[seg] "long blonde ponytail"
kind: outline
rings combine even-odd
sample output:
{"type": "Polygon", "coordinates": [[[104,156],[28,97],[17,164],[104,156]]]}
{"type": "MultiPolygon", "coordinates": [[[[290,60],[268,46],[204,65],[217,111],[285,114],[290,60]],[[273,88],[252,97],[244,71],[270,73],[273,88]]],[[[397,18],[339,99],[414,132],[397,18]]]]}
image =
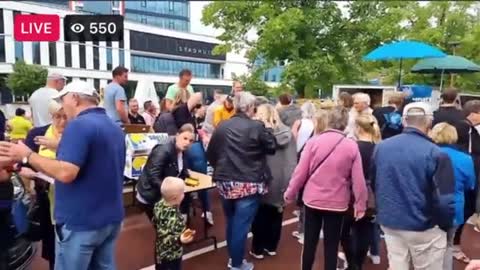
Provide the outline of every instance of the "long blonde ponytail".
{"type": "Polygon", "coordinates": [[[381,134],[379,126],[377,121],[375,117],[369,114],[361,114],[356,117],[356,118],[355,122],[357,127],[361,129],[363,131],[371,135],[372,139],[374,143],[377,143],[381,141],[381,134]]]}

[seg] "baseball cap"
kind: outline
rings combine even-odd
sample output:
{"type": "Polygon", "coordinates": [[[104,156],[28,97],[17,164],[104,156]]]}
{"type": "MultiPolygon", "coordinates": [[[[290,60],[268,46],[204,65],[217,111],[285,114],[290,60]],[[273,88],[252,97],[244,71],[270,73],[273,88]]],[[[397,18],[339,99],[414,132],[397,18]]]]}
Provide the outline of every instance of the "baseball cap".
{"type": "Polygon", "coordinates": [[[431,106],[427,103],[423,102],[414,102],[406,105],[403,111],[403,116],[432,116],[433,114],[431,106]]]}
{"type": "Polygon", "coordinates": [[[52,115],[56,113],[62,109],[62,105],[59,103],[54,99],[53,99],[49,101],[48,110],[51,115],[52,113],[52,115]]]}
{"type": "Polygon", "coordinates": [[[51,73],[47,76],[47,80],[67,80],[65,79],[67,78],[62,75],[58,73],[51,73]]]}
{"type": "Polygon", "coordinates": [[[99,96],[96,90],[93,86],[88,83],[84,81],[75,81],[66,85],[57,95],[52,98],[58,101],[58,100],[62,99],[61,98],[69,93],[74,93],[86,95],[95,97],[99,98],[99,96]]]}

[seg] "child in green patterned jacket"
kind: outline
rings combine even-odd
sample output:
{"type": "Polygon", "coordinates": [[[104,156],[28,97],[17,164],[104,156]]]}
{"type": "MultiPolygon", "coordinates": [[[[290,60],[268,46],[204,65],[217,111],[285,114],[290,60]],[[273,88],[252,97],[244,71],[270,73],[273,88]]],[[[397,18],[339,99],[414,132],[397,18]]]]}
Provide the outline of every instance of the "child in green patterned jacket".
{"type": "Polygon", "coordinates": [[[183,199],[185,186],[183,180],[175,177],[167,177],[162,181],[161,189],[162,199],[155,204],[153,221],[155,225],[156,233],[155,254],[156,270],[180,270],[181,266],[183,251],[182,245],[191,242],[194,236],[194,232],[186,229],[185,223],[179,210],[179,206],[183,199]]]}

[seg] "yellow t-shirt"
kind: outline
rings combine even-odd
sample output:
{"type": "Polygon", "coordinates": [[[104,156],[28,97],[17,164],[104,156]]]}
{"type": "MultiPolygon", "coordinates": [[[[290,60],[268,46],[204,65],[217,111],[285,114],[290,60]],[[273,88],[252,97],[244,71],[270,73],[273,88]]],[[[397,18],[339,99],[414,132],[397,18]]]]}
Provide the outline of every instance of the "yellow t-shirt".
{"type": "MultiPolygon", "coordinates": [[[[55,224],[54,217],[54,186],[52,183],[49,187],[48,195],[50,203],[50,212],[51,216],[52,224],[55,224]]],[[[56,152],[49,149],[43,146],[40,146],[38,155],[52,159],[56,159],[56,152]]],[[[48,138],[59,138],[60,135],[55,132],[54,128],[51,124],[46,132],[44,136],[48,138]]]]}
{"type": "Polygon", "coordinates": [[[220,106],[219,106],[215,109],[214,114],[213,121],[214,127],[217,127],[220,122],[230,119],[235,113],[235,111],[233,108],[229,111],[222,105],[220,106]]]}
{"type": "Polygon", "coordinates": [[[24,140],[27,136],[28,132],[33,128],[33,124],[29,120],[22,116],[16,116],[9,120],[9,124],[11,128],[10,135],[10,139],[19,140],[24,140]]]}

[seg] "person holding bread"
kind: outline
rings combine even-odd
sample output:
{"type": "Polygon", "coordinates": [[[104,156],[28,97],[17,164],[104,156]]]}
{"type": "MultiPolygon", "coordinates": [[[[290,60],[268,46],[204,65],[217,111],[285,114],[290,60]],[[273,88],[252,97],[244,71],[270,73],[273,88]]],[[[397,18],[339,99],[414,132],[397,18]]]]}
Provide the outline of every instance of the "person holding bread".
{"type": "Polygon", "coordinates": [[[176,177],[166,177],[161,184],[161,191],[162,199],[154,205],[153,220],[156,232],[155,255],[155,270],[180,270],[181,266],[183,251],[182,245],[192,242],[194,238],[195,231],[187,229],[183,218],[180,212],[179,207],[184,197],[184,191],[185,187],[184,180],[176,177]]]}

